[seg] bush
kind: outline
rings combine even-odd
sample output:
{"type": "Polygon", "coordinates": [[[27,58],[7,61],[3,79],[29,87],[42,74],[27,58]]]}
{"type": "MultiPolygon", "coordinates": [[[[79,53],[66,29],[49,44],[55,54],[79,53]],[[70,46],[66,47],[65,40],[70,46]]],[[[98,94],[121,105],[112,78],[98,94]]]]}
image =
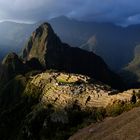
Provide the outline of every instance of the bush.
{"type": "Polygon", "coordinates": [[[112,106],[108,106],[106,109],[106,112],[107,116],[115,116],[120,115],[123,111],[123,105],[118,103],[114,104],[112,106]]]}

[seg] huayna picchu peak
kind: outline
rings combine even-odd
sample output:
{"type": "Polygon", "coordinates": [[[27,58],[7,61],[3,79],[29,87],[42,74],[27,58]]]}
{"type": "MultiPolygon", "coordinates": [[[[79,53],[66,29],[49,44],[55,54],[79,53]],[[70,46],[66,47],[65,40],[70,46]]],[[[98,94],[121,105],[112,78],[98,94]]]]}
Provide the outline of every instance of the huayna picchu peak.
{"type": "Polygon", "coordinates": [[[122,83],[121,79],[116,74],[112,72],[101,58],[93,53],[93,52],[84,51],[84,50],[78,48],[70,47],[68,44],[62,43],[58,36],[55,34],[52,28],[49,23],[44,23],[35,30],[32,34],[24,49],[23,50],[22,57],[25,61],[29,61],[34,58],[34,59],[38,60],[44,69],[53,69],[61,71],[64,71],[72,73],[83,74],[89,76],[90,76],[96,79],[112,86],[115,88],[120,88],[122,83]]]}

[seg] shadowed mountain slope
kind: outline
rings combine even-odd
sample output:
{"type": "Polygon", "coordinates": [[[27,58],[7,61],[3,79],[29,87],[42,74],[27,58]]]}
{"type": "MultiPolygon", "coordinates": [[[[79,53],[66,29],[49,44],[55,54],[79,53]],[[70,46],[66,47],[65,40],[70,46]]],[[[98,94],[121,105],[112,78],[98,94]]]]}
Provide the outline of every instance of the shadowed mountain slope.
{"type": "Polygon", "coordinates": [[[122,74],[123,79],[130,85],[134,86],[135,87],[139,87],[140,83],[140,45],[136,46],[136,47],[134,51],[134,57],[132,61],[123,69],[122,74]]]}

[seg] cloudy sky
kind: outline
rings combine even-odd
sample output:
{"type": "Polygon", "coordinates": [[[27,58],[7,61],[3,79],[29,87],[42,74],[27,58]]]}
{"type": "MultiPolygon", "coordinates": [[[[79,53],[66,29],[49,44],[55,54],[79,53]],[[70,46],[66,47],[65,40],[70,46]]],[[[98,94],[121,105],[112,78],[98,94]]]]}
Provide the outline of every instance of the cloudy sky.
{"type": "Polygon", "coordinates": [[[46,20],[46,19],[62,15],[65,15],[69,17],[74,18],[81,20],[90,21],[113,22],[117,24],[133,24],[140,23],[140,0],[0,0],[0,20],[8,20],[27,21],[31,22],[33,21],[46,20]]]}

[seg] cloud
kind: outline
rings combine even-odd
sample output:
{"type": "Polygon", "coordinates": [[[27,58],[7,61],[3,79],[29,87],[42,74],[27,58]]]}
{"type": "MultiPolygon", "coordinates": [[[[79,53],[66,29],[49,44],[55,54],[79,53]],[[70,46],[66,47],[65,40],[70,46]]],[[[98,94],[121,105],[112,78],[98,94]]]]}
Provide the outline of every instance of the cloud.
{"type": "Polygon", "coordinates": [[[7,0],[0,0],[0,20],[10,19],[17,20],[35,21],[49,19],[47,18],[63,15],[82,20],[108,22],[113,22],[119,24],[133,24],[140,23],[140,1],[138,0],[58,0],[7,0]]]}

